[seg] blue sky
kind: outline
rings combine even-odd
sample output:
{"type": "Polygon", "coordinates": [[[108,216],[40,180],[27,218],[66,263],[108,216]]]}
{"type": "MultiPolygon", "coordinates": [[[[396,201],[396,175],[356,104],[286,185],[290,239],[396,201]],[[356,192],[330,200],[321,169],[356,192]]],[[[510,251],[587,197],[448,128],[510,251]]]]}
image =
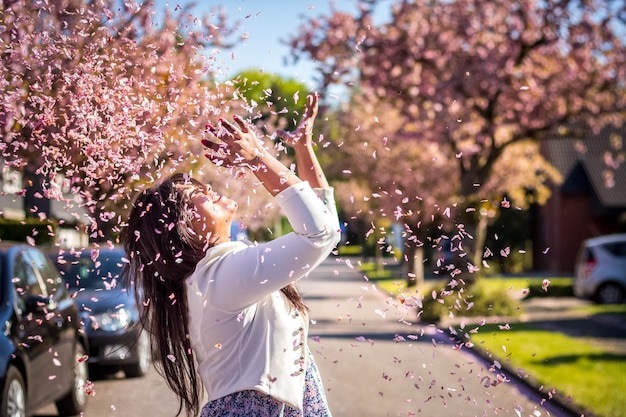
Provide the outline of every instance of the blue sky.
{"type": "MultiPolygon", "coordinates": [[[[234,50],[226,52],[222,55],[221,67],[226,71],[226,78],[246,69],[261,69],[265,72],[275,73],[296,79],[308,85],[314,85],[314,75],[313,64],[308,61],[295,65],[286,61],[289,53],[289,48],[280,42],[296,34],[300,25],[307,19],[329,14],[331,1],[329,0],[198,0],[192,10],[193,15],[201,16],[210,12],[211,8],[218,5],[224,8],[231,21],[239,21],[241,25],[237,37],[245,37],[234,50]]],[[[346,11],[356,11],[356,0],[337,0],[334,7],[346,11]]],[[[172,9],[178,4],[183,5],[194,3],[189,0],[157,0],[157,8],[166,6],[172,9]]],[[[384,1],[385,9],[389,2],[384,1]]]]}

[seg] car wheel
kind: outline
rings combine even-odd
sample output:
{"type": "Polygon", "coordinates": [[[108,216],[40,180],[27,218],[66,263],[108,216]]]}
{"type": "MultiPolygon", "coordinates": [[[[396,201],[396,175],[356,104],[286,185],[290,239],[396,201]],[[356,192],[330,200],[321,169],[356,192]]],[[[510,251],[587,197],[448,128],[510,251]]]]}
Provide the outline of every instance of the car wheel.
{"type": "Polygon", "coordinates": [[[137,343],[136,350],[137,362],[130,365],[124,365],[123,369],[127,377],[132,378],[145,376],[151,365],[151,348],[149,336],[147,332],[142,332],[137,340],[136,345],[137,343]]]}
{"type": "Polygon", "coordinates": [[[0,416],[3,417],[25,417],[26,403],[26,397],[25,384],[22,375],[15,366],[9,366],[6,376],[5,383],[2,393],[0,416]]]}
{"type": "Polygon", "coordinates": [[[88,378],[88,364],[83,358],[85,351],[82,345],[78,343],[75,353],[75,362],[73,368],[73,384],[66,396],[55,403],[60,416],[74,416],[80,414],[84,411],[87,400],[87,395],[85,388],[88,378]]]}
{"type": "Polygon", "coordinates": [[[90,364],[89,363],[88,368],[89,377],[91,381],[103,379],[104,378],[106,374],[104,369],[100,365],[94,364],[90,364]]]}
{"type": "Polygon", "coordinates": [[[595,296],[597,302],[603,304],[620,304],[624,302],[625,295],[623,287],[617,283],[613,282],[608,282],[601,285],[598,289],[595,296]]]}

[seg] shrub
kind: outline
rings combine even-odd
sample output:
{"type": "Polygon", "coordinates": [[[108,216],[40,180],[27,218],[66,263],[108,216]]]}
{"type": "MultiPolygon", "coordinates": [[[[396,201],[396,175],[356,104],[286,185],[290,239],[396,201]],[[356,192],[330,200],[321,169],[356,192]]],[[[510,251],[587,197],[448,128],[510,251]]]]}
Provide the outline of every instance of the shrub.
{"type": "Polygon", "coordinates": [[[360,245],[342,245],[338,246],[338,255],[343,256],[361,256],[363,252],[363,247],[360,245]]]}
{"type": "Polygon", "coordinates": [[[573,282],[573,278],[558,278],[554,279],[550,279],[550,284],[544,291],[542,280],[532,281],[528,285],[529,292],[526,298],[541,297],[574,297],[573,282]]]}
{"type": "Polygon", "coordinates": [[[56,222],[52,220],[46,220],[42,221],[33,217],[22,220],[16,220],[0,218],[0,241],[8,241],[25,242],[27,237],[32,237],[37,245],[51,244],[54,240],[53,232],[56,228],[56,222]]]}
{"type": "Polygon", "coordinates": [[[422,308],[418,311],[421,320],[425,322],[436,323],[447,317],[473,317],[500,316],[515,317],[519,315],[521,311],[520,301],[512,298],[508,292],[501,288],[491,288],[480,281],[466,289],[456,288],[452,289],[446,288],[437,291],[435,299],[428,293],[422,301],[422,308]]]}

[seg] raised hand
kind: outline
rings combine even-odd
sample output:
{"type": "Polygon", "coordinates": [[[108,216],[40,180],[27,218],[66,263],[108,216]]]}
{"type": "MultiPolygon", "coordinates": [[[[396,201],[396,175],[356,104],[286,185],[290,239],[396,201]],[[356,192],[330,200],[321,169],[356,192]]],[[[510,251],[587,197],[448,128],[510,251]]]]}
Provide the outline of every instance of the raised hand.
{"type": "Polygon", "coordinates": [[[207,130],[216,140],[203,139],[202,143],[209,151],[205,156],[216,165],[228,167],[248,167],[257,178],[272,195],[276,195],[285,189],[301,181],[297,176],[286,167],[264,147],[262,142],[258,139],[251,127],[238,116],[233,116],[234,124],[224,119],[219,120],[219,129],[207,124],[207,130]]]}
{"type": "Polygon", "coordinates": [[[312,93],[307,96],[307,105],[301,120],[294,132],[277,131],[277,134],[283,139],[284,143],[290,146],[294,149],[297,163],[298,174],[301,179],[309,182],[312,187],[317,188],[328,188],[329,185],[321,166],[315,154],[312,144],[312,137],[314,121],[318,113],[318,101],[319,97],[317,93],[312,93]]]}
{"type": "Polygon", "coordinates": [[[221,129],[218,129],[207,123],[207,128],[208,132],[217,138],[218,142],[203,138],[202,143],[209,151],[205,156],[212,162],[219,166],[234,167],[247,167],[252,168],[256,167],[262,156],[266,154],[266,150],[249,125],[238,116],[233,116],[236,125],[222,118],[219,121],[221,129]]]}
{"type": "Polygon", "coordinates": [[[310,146],[312,143],[312,137],[314,121],[318,113],[318,99],[319,97],[317,93],[312,93],[307,96],[307,104],[303,116],[294,132],[289,132],[282,130],[276,131],[277,135],[283,139],[284,143],[294,148],[310,146]]]}

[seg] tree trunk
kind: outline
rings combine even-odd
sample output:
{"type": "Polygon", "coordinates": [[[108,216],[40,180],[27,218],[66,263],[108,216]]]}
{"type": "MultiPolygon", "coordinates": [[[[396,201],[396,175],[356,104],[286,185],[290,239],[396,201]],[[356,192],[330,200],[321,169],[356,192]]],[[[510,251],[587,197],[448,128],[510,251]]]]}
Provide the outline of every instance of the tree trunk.
{"type": "MultiPolygon", "coordinates": [[[[476,226],[476,231],[471,254],[471,260],[474,267],[478,268],[482,268],[483,253],[485,246],[487,229],[489,220],[487,215],[481,214],[478,222],[476,226]]],[[[469,287],[477,278],[475,273],[464,274],[464,280],[469,287]]]]}
{"type": "Polygon", "coordinates": [[[377,243],[374,248],[375,256],[376,271],[381,274],[384,270],[383,253],[384,247],[381,245],[377,243]]]}
{"type": "Polygon", "coordinates": [[[423,286],[424,282],[424,251],[423,246],[416,246],[413,242],[409,242],[404,263],[406,266],[407,287],[423,286]]]}

